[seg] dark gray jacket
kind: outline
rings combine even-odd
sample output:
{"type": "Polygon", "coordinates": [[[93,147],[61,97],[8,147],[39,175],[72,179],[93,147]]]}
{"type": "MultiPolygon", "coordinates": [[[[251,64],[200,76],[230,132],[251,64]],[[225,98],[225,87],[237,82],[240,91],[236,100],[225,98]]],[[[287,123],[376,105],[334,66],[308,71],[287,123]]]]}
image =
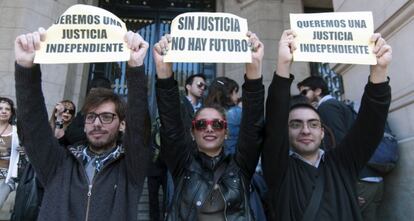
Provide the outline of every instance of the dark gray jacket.
{"type": "Polygon", "coordinates": [[[110,162],[95,175],[92,186],[89,186],[83,163],[65,148],[60,147],[52,132],[48,120],[47,112],[41,87],[41,73],[39,64],[28,70],[16,64],[15,70],[17,104],[19,108],[17,115],[22,127],[24,138],[23,142],[30,160],[45,191],[39,215],[38,220],[58,220],[62,221],[85,220],[94,221],[109,220],[118,221],[123,220],[128,221],[137,220],[137,206],[142,189],[150,150],[144,146],[144,118],[147,111],[147,104],[146,81],[143,67],[127,69],[127,84],[129,90],[128,101],[128,109],[126,117],[127,126],[123,140],[123,146],[124,152],[110,162]]]}

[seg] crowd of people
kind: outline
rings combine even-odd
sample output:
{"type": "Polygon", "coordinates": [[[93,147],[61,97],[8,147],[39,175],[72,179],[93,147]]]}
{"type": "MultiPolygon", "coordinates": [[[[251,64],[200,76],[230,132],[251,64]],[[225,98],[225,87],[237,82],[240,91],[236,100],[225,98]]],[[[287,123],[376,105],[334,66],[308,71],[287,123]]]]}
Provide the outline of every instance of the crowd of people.
{"type": "Polygon", "coordinates": [[[157,122],[151,125],[147,102],[147,88],[144,59],[150,46],[138,33],[128,32],[124,37],[131,52],[126,73],[128,92],[127,103],[111,90],[108,79],[99,79],[88,93],[82,108],[77,114],[74,102],[66,99],[58,102],[52,112],[49,121],[42,90],[40,65],[33,63],[35,54],[46,35],[45,29],[18,36],[15,41],[15,76],[17,111],[9,98],[0,97],[0,167],[2,180],[0,186],[0,207],[17,185],[17,198],[32,192],[19,192],[22,170],[22,161],[33,169],[41,197],[30,210],[22,205],[24,201],[16,200],[14,220],[138,220],[137,206],[147,177],[150,196],[150,213],[152,221],[211,220],[282,220],[376,220],[377,196],[367,196],[360,185],[374,185],[380,196],[382,181],[376,174],[361,174],[382,137],[391,98],[387,70],[392,58],[392,49],[377,32],[372,37],[377,63],[371,67],[357,118],[353,121],[345,106],[331,96],[324,80],[319,77],[310,77],[297,85],[301,95],[294,99],[290,93],[294,75],[291,71],[296,33],[291,30],[284,31],[279,41],[277,68],[274,73],[262,73],[264,46],[256,34],[248,31],[252,62],[245,64],[244,82],[241,87],[232,78],[218,77],[208,85],[203,73],[190,76],[185,83],[185,95],[180,95],[178,83],[175,79],[172,64],[163,61],[163,56],[168,53],[168,47],[171,37],[167,34],[151,48],[156,69],[157,122]],[[264,74],[273,77],[265,100],[264,74]],[[162,185],[163,196],[162,207],[158,201],[158,191],[162,185]]]}

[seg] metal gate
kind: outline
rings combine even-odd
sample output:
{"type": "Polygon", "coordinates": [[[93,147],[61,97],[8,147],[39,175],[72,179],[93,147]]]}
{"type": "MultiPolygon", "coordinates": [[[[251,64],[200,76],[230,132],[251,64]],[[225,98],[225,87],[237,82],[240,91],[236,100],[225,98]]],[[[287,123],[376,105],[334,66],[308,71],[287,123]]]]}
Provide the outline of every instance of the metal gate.
{"type": "MultiPolygon", "coordinates": [[[[127,29],[138,33],[149,43],[150,47],[144,62],[146,69],[146,74],[148,77],[148,86],[149,92],[148,97],[149,109],[152,119],[156,114],[155,84],[156,74],[152,51],[153,45],[165,34],[169,33],[172,19],[177,15],[187,11],[212,11],[214,7],[213,1],[208,0],[202,1],[206,8],[202,9],[198,7],[204,6],[200,5],[191,4],[196,2],[200,3],[200,1],[163,1],[162,5],[159,1],[146,1],[147,6],[152,3],[152,7],[132,5],[135,1],[111,1],[105,0],[100,2],[100,7],[112,12],[122,19],[126,23],[127,29]],[[170,7],[165,7],[167,3],[170,7]]],[[[115,92],[125,97],[129,91],[126,85],[125,71],[127,66],[126,62],[116,62],[112,63],[94,63],[90,65],[89,78],[89,83],[95,76],[100,76],[108,78],[112,83],[115,92]]],[[[205,63],[174,63],[173,70],[180,87],[183,90],[185,80],[188,76],[199,73],[205,73],[208,82],[215,78],[215,64],[205,63]]],[[[142,5],[144,1],[139,1],[142,5]]]]}

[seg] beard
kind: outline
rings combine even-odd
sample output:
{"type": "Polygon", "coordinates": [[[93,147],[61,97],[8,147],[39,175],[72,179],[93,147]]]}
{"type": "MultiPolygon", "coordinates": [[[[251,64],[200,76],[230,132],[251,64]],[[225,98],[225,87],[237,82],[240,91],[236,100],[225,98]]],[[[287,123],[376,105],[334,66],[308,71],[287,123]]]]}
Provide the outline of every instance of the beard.
{"type": "MultiPolygon", "coordinates": [[[[102,139],[96,140],[87,134],[87,138],[90,148],[95,152],[100,152],[108,150],[116,145],[116,141],[118,140],[118,136],[119,132],[118,131],[115,133],[109,133],[107,139],[102,139]]],[[[90,133],[95,132],[100,130],[94,130],[89,132],[90,133]]]]}

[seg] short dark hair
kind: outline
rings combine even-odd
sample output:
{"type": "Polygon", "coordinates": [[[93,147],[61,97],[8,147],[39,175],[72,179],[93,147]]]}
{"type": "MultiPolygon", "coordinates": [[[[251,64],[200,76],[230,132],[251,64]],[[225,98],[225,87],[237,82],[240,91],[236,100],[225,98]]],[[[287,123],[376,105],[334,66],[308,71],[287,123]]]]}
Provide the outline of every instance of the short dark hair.
{"type": "Polygon", "coordinates": [[[14,106],[14,102],[10,99],[5,97],[0,97],[0,104],[1,102],[5,103],[9,104],[9,105],[11,109],[11,115],[9,121],[9,122],[11,125],[14,121],[15,116],[16,112],[16,110],[14,106]]]}
{"type": "Polygon", "coordinates": [[[186,85],[192,85],[193,82],[195,77],[199,77],[203,79],[205,82],[206,80],[206,78],[204,74],[200,73],[199,74],[195,74],[190,76],[186,79],[184,87],[186,95],[188,95],[188,91],[186,87],[186,85]]]}
{"type": "Polygon", "coordinates": [[[91,80],[90,84],[90,88],[102,88],[111,89],[111,82],[107,78],[100,76],[96,76],[91,80]]]}
{"type": "Polygon", "coordinates": [[[300,103],[311,104],[311,103],[308,98],[304,95],[300,94],[296,95],[291,96],[290,103],[290,107],[291,107],[295,105],[300,103]]]}
{"type": "Polygon", "coordinates": [[[313,90],[320,89],[321,89],[321,95],[324,96],[329,94],[329,89],[327,84],[322,77],[316,76],[310,76],[297,84],[297,86],[298,88],[303,87],[308,87],[313,90]]]}
{"type": "Polygon", "coordinates": [[[231,96],[233,92],[234,91],[238,92],[239,88],[239,86],[236,81],[226,77],[218,77],[211,83],[209,87],[208,94],[204,102],[205,105],[217,104],[220,105],[226,109],[230,108],[232,106],[237,105],[231,100],[231,96]]]}
{"type": "Polygon", "coordinates": [[[224,120],[226,120],[226,113],[225,109],[221,106],[217,104],[212,104],[210,105],[206,105],[199,109],[195,112],[193,120],[195,120],[197,118],[201,111],[203,111],[205,109],[209,108],[214,109],[221,115],[224,120]]]}
{"type": "Polygon", "coordinates": [[[296,102],[298,103],[291,104],[290,108],[289,113],[293,111],[293,110],[300,109],[309,109],[313,111],[317,114],[321,120],[320,115],[316,108],[311,105],[310,103],[304,102],[296,102]]]}
{"type": "Polygon", "coordinates": [[[115,105],[115,111],[121,121],[125,119],[126,107],[126,105],[124,101],[120,96],[116,94],[111,90],[103,88],[97,88],[95,89],[90,91],[90,92],[86,98],[84,105],[82,109],[82,113],[85,115],[92,109],[96,108],[100,105],[107,102],[113,102],[115,105]]]}

